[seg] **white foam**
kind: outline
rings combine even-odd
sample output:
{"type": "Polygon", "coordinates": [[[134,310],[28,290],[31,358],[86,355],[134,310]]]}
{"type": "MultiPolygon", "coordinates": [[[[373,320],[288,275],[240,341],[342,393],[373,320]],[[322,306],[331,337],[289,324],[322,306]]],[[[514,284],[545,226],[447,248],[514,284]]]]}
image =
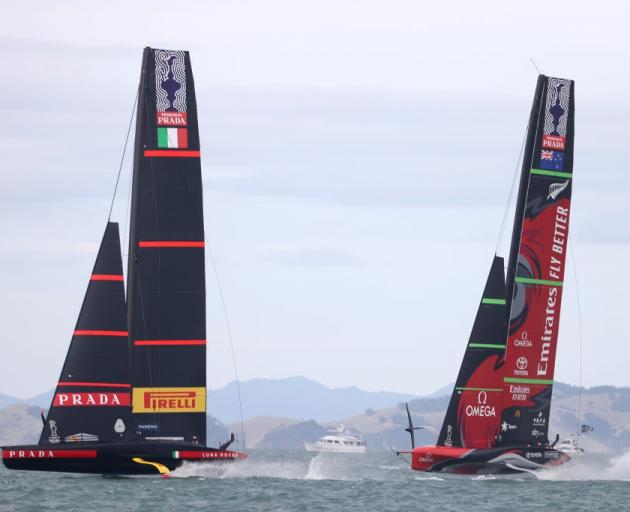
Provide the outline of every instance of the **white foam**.
{"type": "Polygon", "coordinates": [[[591,480],[604,481],[608,480],[613,481],[630,481],[630,451],[618,456],[610,459],[600,456],[589,456],[588,454],[582,455],[559,467],[537,472],[536,475],[539,480],[560,481],[587,481],[591,480]]]}

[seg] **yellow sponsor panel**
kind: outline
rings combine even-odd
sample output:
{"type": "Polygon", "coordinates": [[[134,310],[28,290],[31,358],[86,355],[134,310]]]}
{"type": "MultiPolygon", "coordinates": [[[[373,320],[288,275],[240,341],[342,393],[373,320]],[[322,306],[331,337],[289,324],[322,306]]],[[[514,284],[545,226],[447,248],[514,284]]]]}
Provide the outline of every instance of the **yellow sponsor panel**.
{"type": "Polygon", "coordinates": [[[187,388],[177,387],[170,388],[133,388],[132,403],[132,413],[175,413],[198,412],[205,412],[206,394],[206,388],[202,387],[187,388]]]}

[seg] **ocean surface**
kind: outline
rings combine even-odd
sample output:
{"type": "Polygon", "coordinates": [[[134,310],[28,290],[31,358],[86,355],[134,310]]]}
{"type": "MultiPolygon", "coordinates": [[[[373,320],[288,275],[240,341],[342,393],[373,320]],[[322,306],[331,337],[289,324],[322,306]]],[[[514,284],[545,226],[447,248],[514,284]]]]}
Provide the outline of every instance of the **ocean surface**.
{"type": "Polygon", "coordinates": [[[167,479],[157,477],[111,477],[12,471],[0,468],[0,511],[7,511],[226,511],[408,511],[503,511],[508,510],[583,511],[630,511],[630,453],[614,458],[586,455],[564,467],[540,473],[536,476],[484,477],[465,477],[424,474],[411,471],[401,459],[390,453],[357,454],[316,454],[294,451],[251,451],[249,460],[222,466],[186,464],[167,479]]]}

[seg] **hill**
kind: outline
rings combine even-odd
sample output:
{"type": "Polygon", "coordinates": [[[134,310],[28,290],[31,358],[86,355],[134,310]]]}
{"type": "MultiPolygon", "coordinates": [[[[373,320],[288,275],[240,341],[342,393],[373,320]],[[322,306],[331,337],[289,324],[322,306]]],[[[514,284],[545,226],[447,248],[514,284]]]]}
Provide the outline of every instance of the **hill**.
{"type": "MultiPolygon", "coordinates": [[[[295,378],[276,381],[257,380],[246,383],[249,394],[242,394],[249,411],[263,411],[266,407],[268,412],[245,420],[244,427],[247,448],[284,449],[303,449],[303,442],[317,439],[328,429],[341,423],[363,435],[369,450],[385,450],[391,447],[404,448],[409,446],[408,435],[402,430],[408,425],[403,403],[408,395],[393,393],[372,393],[352,388],[331,389],[307,379],[295,378]],[[359,403],[341,403],[358,396],[359,403]],[[389,399],[381,408],[373,405],[389,399]],[[261,386],[256,394],[251,390],[257,385],[261,386]],[[295,415],[282,413],[294,410],[295,415]],[[281,403],[283,396],[287,403],[281,403]]],[[[562,437],[574,432],[578,429],[577,410],[581,399],[581,422],[593,426],[595,430],[582,438],[583,445],[591,452],[623,452],[630,449],[630,388],[619,388],[611,386],[601,386],[585,389],[557,382],[554,386],[554,396],[550,421],[550,436],[559,433],[562,437]]],[[[15,404],[0,409],[0,445],[36,442],[41,430],[39,407],[15,404]]],[[[427,427],[417,432],[417,444],[434,443],[448,403],[449,395],[416,398],[412,397],[409,403],[415,425],[427,427]]],[[[232,422],[227,425],[215,418],[208,416],[208,443],[215,446],[226,439],[229,431],[241,438],[241,422],[232,422]]],[[[209,404],[213,403],[213,398],[209,397],[209,404]]]]}
{"type": "MultiPolygon", "coordinates": [[[[370,392],[356,387],[330,388],[310,379],[302,377],[292,377],[283,379],[257,379],[241,382],[240,387],[243,406],[244,419],[259,417],[282,417],[302,419],[313,419],[321,422],[330,421],[340,417],[358,414],[370,408],[375,409],[384,407],[393,403],[415,399],[416,395],[384,391],[370,392]]],[[[240,421],[236,382],[231,383],[217,390],[207,389],[208,412],[225,423],[240,421]]],[[[0,409],[15,403],[20,403],[45,408],[49,407],[54,389],[25,400],[0,394],[0,409]]]]}

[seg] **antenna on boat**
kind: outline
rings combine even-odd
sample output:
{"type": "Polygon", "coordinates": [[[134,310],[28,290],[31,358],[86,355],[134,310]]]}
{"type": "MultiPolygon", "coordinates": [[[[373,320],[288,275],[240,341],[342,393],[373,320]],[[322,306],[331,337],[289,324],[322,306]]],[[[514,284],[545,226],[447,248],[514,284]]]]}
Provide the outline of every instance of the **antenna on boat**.
{"type": "Polygon", "coordinates": [[[543,74],[542,72],[537,65],[533,58],[530,58],[530,61],[540,76],[541,75],[543,74]]]}

